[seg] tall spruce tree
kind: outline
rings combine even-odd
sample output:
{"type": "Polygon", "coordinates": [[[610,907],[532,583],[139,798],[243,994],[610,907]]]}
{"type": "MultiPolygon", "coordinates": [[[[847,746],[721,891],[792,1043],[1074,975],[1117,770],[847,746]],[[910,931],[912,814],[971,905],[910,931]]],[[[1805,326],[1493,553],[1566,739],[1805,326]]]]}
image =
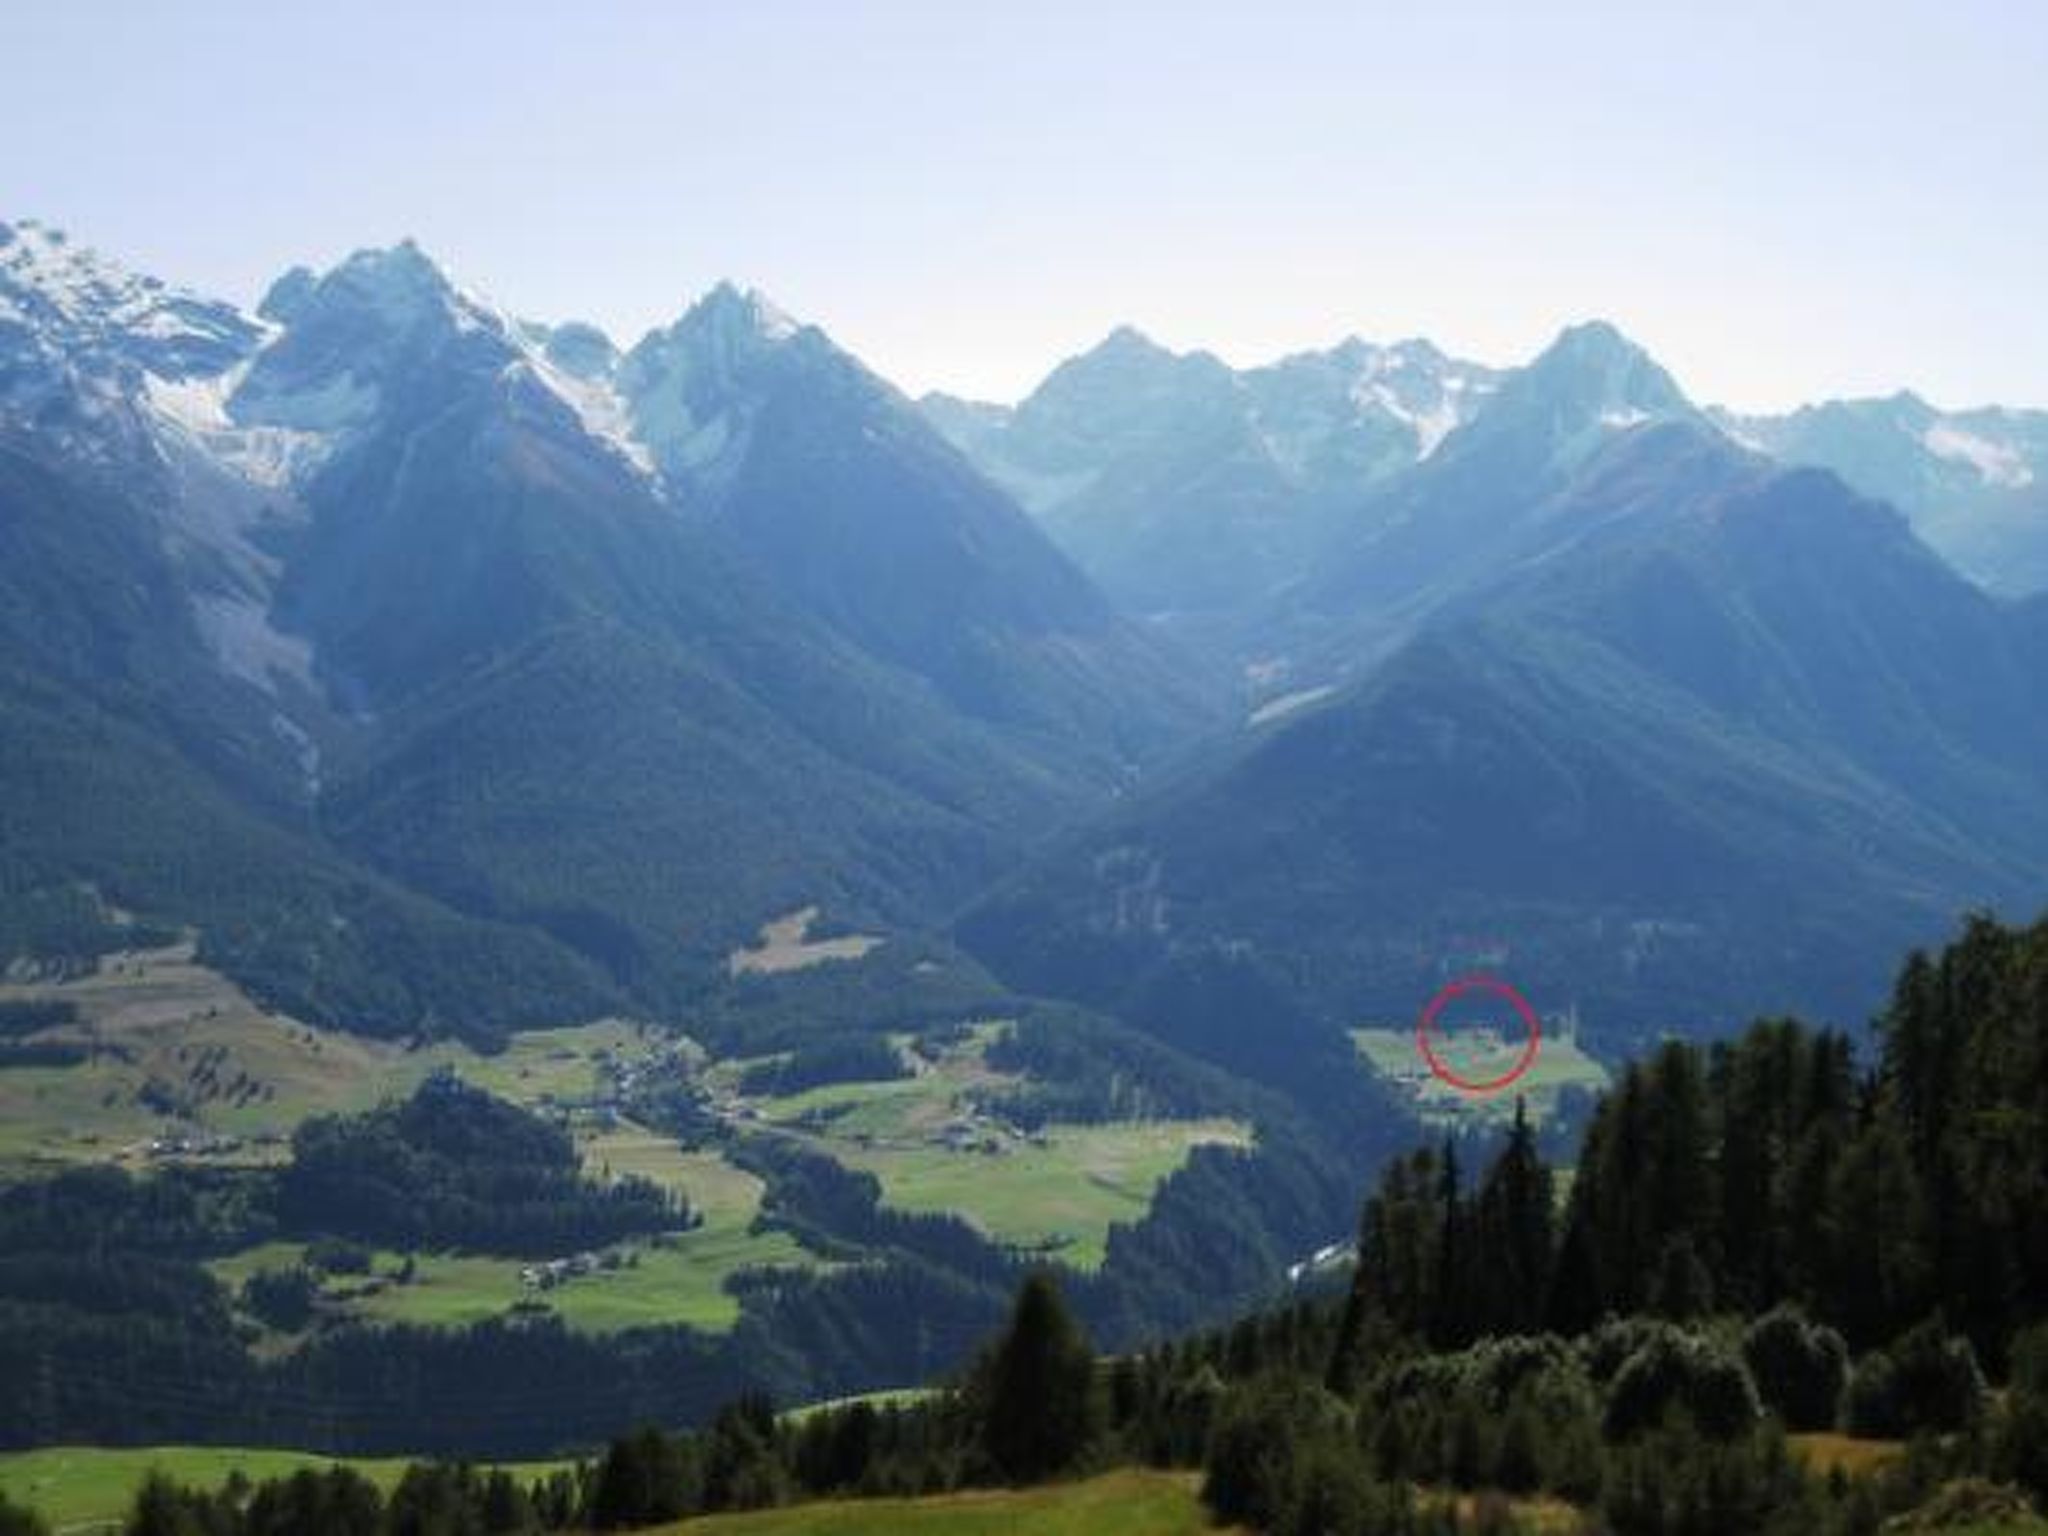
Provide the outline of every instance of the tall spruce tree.
{"type": "Polygon", "coordinates": [[[1437,1239],[1436,1282],[1429,1306],[1429,1339],[1437,1348],[1455,1348],[1470,1340],[1471,1312],[1468,1301],[1471,1290],[1470,1274],[1465,1268],[1464,1243],[1466,1215],[1455,1143],[1446,1137],[1439,1166],[1437,1197],[1437,1239]]]}
{"type": "Polygon", "coordinates": [[[1524,1101],[1518,1100],[1513,1125],[1504,1147],[1485,1174],[1476,1198],[1471,1249],[1465,1259],[1474,1280],[1471,1289],[1477,1303],[1475,1330],[1496,1335],[1535,1332],[1541,1328],[1554,1263],[1553,1178],[1539,1151],[1524,1101]]]}
{"type": "Polygon", "coordinates": [[[984,1445],[992,1463],[1006,1480],[1019,1484],[1041,1481],[1071,1468],[1092,1442],[1096,1431],[1093,1354],[1050,1275],[1040,1273],[1029,1276],[1021,1289],[1009,1326],[987,1364],[984,1445]]]}

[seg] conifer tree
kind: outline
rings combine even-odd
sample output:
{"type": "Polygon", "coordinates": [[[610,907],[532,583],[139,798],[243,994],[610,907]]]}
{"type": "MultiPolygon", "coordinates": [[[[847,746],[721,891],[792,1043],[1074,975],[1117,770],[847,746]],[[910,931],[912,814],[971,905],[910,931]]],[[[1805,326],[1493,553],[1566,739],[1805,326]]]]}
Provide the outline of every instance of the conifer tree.
{"type": "Polygon", "coordinates": [[[1476,1202],[1473,1251],[1467,1255],[1478,1303],[1477,1330],[1494,1334],[1528,1333],[1540,1329],[1554,1261],[1553,1179],[1537,1148],[1525,1101],[1518,1100],[1514,1122],[1505,1146],[1484,1177],[1476,1202]]]}
{"type": "Polygon", "coordinates": [[[1072,1467],[1093,1440],[1096,1427],[1093,1356],[1051,1276],[1041,1273],[1030,1276],[1021,1290],[1009,1326],[987,1365],[984,1443],[991,1460],[1003,1477],[1018,1484],[1044,1480],[1072,1467]]]}

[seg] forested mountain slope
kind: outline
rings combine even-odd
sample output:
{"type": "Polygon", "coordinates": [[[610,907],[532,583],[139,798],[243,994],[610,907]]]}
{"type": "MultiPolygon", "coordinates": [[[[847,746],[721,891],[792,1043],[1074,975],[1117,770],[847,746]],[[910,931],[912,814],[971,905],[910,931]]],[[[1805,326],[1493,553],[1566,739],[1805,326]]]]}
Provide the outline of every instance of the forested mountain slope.
{"type": "Polygon", "coordinates": [[[1373,1009],[1408,1014],[1439,974],[1483,953],[1549,998],[1579,998],[1600,1018],[1692,1028],[1798,1003],[1855,1013],[1876,996],[1887,955],[1972,901],[2039,902],[2038,861],[2048,844],[2048,734],[2036,704],[2048,686],[2031,614],[1986,597],[1927,553],[1897,516],[1817,472],[1781,472],[1742,454],[1700,426],[1639,427],[1601,450],[1564,492],[1530,506],[1526,556],[1498,555],[1498,574],[1443,594],[1431,621],[1359,682],[1165,786],[1010,882],[963,921],[967,942],[1018,985],[1062,989],[1114,1008],[1146,977],[1228,954],[1333,1028],[1373,1009]]]}

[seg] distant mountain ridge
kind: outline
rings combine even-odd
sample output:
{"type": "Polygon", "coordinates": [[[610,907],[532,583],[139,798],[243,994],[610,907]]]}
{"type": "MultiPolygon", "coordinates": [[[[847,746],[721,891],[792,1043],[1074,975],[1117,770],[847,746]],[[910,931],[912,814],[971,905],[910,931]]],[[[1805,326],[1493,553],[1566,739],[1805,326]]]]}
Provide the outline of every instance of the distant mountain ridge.
{"type": "Polygon", "coordinates": [[[1351,497],[1433,453],[1444,436],[1470,418],[1498,382],[1495,372],[1446,357],[1424,341],[1381,346],[1353,338],[1328,351],[1298,354],[1264,368],[1236,372],[1209,353],[1176,354],[1124,327],[1089,352],[1063,364],[1015,409],[979,406],[944,396],[926,397],[926,414],[999,483],[1010,489],[1117,598],[1140,611],[1201,609],[1240,601],[1245,589],[1286,578],[1313,547],[1325,521],[1351,497]]]}
{"type": "MultiPolygon", "coordinates": [[[[1448,357],[1423,339],[1385,346],[1355,340],[1240,371],[1203,352],[1174,353],[1127,327],[1058,367],[1014,408],[931,394],[921,403],[928,416],[993,478],[1007,487],[1118,600],[1241,652],[1259,622],[1246,617],[1373,532],[1401,481],[1462,428],[1502,407],[1503,385],[1527,369],[1496,369],[1448,357]]],[[[1908,394],[1881,401],[1831,401],[1782,416],[1747,416],[1716,408],[1702,414],[1742,445],[1784,462],[1833,469],[1858,490],[1901,506],[1930,545],[1987,588],[2011,595],[2048,588],[2048,413],[2000,409],[1944,413],[1908,394]]],[[[1604,430],[1695,410],[1671,385],[1657,410],[1626,403],[1605,413],[1604,430]]],[[[1622,339],[1612,326],[1596,321],[1564,332],[1570,337],[1622,339]]],[[[1630,343],[1641,368],[1657,366],[1630,343]]]]}
{"type": "Polygon", "coordinates": [[[1945,412],[1909,391],[1884,398],[1828,401],[1776,417],[1716,411],[1715,418],[1732,436],[1783,461],[1829,468],[1866,494],[1892,502],[1908,513],[1922,537],[1966,574],[1991,590],[2011,595],[2048,590],[2048,411],[1989,408],[1945,412]]]}
{"type": "Polygon", "coordinates": [[[1627,436],[1659,424],[1697,421],[1699,415],[1667,373],[1639,347],[1603,321],[1568,328],[1535,360],[1505,377],[1483,411],[1449,437],[1431,458],[1381,485],[1356,505],[1350,525],[1333,535],[1313,568],[1255,615],[1247,630],[1268,645],[1284,641],[1307,678],[1351,673],[1456,594],[1578,536],[1577,521],[1560,517],[1556,498],[1595,459],[1627,436]]]}

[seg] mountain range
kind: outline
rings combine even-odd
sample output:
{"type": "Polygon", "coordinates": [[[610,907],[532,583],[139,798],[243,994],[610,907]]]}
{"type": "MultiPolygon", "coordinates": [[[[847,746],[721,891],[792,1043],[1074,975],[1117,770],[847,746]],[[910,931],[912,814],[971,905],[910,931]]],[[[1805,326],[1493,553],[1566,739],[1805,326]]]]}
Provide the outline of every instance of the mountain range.
{"type": "Polygon", "coordinates": [[[1494,371],[1454,361],[1423,341],[1380,347],[1352,339],[1327,352],[1298,354],[1267,367],[1237,373],[1209,353],[1176,354],[1125,327],[1083,356],[1063,364],[1013,410],[931,395],[923,404],[935,423],[1035,515],[1114,597],[1135,611],[1178,616],[1242,602],[1289,578],[1341,527],[1363,493],[1432,454],[1447,434],[1470,418],[1499,383],[1494,371]]]}
{"type": "MultiPolygon", "coordinates": [[[[1884,981],[1869,945],[1923,943],[1972,903],[2038,906],[2048,839],[2048,654],[2040,643],[2048,603],[2009,604],[1966,582],[1917,541],[1903,517],[1817,470],[1785,470],[1745,452],[1696,419],[1637,426],[1597,448],[1566,484],[1524,508],[1485,567],[1464,559],[1380,660],[1039,859],[967,915],[966,942],[1008,980],[1129,1012],[1185,974],[1242,973],[1279,1014],[1317,1020],[1331,1034],[1361,1018],[1404,1019],[1442,982],[1467,969],[1497,970],[1639,1042],[1666,1028],[1693,1031],[1796,1005],[1855,1019],[1884,981]]],[[[1483,508],[1447,457],[1438,504],[1414,489],[1416,526],[1483,508]]]]}
{"type": "Polygon", "coordinates": [[[903,395],[818,330],[727,284],[624,350],[592,326],[507,316],[406,243],[280,278],[253,313],[130,273],[40,224],[0,224],[0,945],[15,969],[73,965],[148,928],[195,930],[207,957],[279,1007],[356,1028],[477,1034],[626,1007],[673,1013],[723,986],[726,956],[773,916],[817,905],[831,922],[914,936],[1020,990],[1083,999],[1278,1087],[1313,1088],[1270,1057],[1327,1063],[1360,1013],[1404,1014],[1451,969],[1496,964],[1617,1033],[1707,1027],[1787,1004],[1853,1011],[1878,996],[1888,958],[1973,904],[2036,905],[2048,846],[2048,598],[2026,595],[2048,524],[2035,497],[2041,423],[2020,411],[1944,416],[1910,399],[1756,418],[1697,408],[1655,360],[1606,323],[1576,325],[1521,368],[1461,363],[1425,342],[1347,343],[1244,372],[1119,331],[1012,408],[903,395]]]}
{"type": "MultiPolygon", "coordinates": [[[[1374,525],[1399,520],[1403,486],[1446,451],[1460,427],[1542,390],[1513,383],[1526,370],[1501,370],[1450,357],[1424,339],[1384,346],[1359,339],[1241,371],[1204,352],[1174,353],[1126,327],[1058,368],[1014,408],[931,394],[921,402],[929,417],[986,472],[1013,493],[1115,598],[1201,639],[1221,639],[1242,663],[1259,664],[1260,617],[1374,525]]],[[[1886,400],[1831,401],[1774,417],[1707,407],[1702,413],[1737,442],[1789,465],[1829,468],[1860,493],[1897,505],[1925,541],[1971,579],[2007,596],[2048,590],[2048,412],[1994,408],[1947,413],[1905,392],[1886,400]]],[[[1579,328],[1576,347],[1609,350],[1615,367],[1641,369],[1643,393],[1630,397],[1625,377],[1608,376],[1609,404],[1593,431],[1695,409],[1646,357],[1626,361],[1610,327],[1579,328]]],[[[1564,355],[1554,348],[1543,364],[1555,368],[1564,355]]]]}
{"type": "Polygon", "coordinates": [[[1212,690],[1155,637],[1126,619],[899,396],[818,333],[726,288],[621,358],[590,329],[525,327],[457,287],[413,246],[358,253],[326,274],[288,273],[252,317],[128,272],[25,222],[0,229],[0,491],[10,873],[4,950],[29,954],[53,926],[86,950],[125,912],[198,928],[214,957],[269,997],[308,1016],[385,1027],[504,1023],[600,1006],[620,992],[674,998],[775,913],[819,902],[838,920],[928,923],[1050,827],[1084,812],[1216,717],[1212,690]]]}

